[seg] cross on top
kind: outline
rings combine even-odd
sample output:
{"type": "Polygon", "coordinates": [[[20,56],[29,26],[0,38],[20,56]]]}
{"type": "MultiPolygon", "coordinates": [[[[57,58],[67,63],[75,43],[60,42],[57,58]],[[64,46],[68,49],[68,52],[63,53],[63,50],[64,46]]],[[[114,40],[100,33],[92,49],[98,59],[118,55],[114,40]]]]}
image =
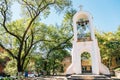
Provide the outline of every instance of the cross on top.
{"type": "Polygon", "coordinates": [[[83,5],[78,6],[80,7],[80,11],[82,11],[83,7],[83,5]]]}

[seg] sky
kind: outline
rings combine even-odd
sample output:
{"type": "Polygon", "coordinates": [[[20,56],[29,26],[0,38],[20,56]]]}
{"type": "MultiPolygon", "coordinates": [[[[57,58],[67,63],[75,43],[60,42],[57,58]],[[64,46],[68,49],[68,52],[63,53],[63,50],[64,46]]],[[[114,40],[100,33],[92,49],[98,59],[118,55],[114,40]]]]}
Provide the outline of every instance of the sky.
{"type": "MultiPolygon", "coordinates": [[[[83,7],[83,11],[86,11],[92,14],[93,18],[93,23],[95,28],[100,31],[109,32],[115,32],[117,29],[119,25],[120,27],[120,0],[72,0],[73,8],[74,9],[78,11],[80,10],[79,6],[82,5],[83,7]]],[[[47,25],[52,24],[60,24],[63,19],[63,15],[65,15],[61,13],[61,14],[56,13],[53,9],[52,11],[48,17],[47,19],[43,19],[42,22],[49,24],[47,25]]],[[[19,4],[14,4],[12,7],[13,13],[14,11],[12,19],[15,20],[21,18],[20,13],[20,11],[19,4]]]]}

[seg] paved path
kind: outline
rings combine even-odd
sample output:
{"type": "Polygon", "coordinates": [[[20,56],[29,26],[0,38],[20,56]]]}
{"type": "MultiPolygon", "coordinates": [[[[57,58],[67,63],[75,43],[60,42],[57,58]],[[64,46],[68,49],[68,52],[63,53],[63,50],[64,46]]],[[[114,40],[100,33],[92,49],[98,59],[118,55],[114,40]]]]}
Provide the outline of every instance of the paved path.
{"type": "MultiPolygon", "coordinates": [[[[39,77],[24,79],[27,80],[66,80],[68,79],[64,76],[49,76],[47,77],[39,77]]],[[[111,76],[111,80],[120,80],[120,78],[112,77],[111,76]]]]}
{"type": "Polygon", "coordinates": [[[67,78],[66,77],[58,76],[51,76],[49,77],[41,77],[29,78],[25,80],[67,80],[67,78]]]}

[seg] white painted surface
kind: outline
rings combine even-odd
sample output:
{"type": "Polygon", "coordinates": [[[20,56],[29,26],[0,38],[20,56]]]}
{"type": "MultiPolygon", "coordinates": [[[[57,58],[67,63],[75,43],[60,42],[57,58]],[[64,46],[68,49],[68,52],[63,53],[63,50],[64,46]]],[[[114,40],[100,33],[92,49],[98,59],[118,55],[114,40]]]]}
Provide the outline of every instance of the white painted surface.
{"type": "Polygon", "coordinates": [[[73,18],[73,22],[74,36],[73,47],[71,53],[72,58],[72,62],[70,66],[68,68],[66,72],[66,74],[75,74],[73,73],[78,74],[82,74],[81,61],[81,55],[83,52],[87,52],[90,53],[92,62],[92,74],[96,74],[96,75],[101,73],[104,74],[110,74],[109,70],[106,66],[101,63],[100,51],[99,50],[97,39],[95,37],[93,24],[92,20],[93,18],[90,14],[90,13],[84,11],[80,11],[76,13],[73,18]],[[85,18],[89,20],[89,26],[91,37],[92,40],[90,41],[78,42],[77,39],[77,26],[76,22],[81,18],[85,18]]]}

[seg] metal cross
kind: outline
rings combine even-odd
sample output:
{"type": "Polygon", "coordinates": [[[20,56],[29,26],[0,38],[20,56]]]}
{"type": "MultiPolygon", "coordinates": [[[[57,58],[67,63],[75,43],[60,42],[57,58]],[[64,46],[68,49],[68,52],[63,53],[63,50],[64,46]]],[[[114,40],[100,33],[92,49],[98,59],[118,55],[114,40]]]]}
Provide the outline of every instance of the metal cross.
{"type": "Polygon", "coordinates": [[[80,7],[80,11],[82,11],[83,7],[83,5],[78,6],[80,7]]]}

